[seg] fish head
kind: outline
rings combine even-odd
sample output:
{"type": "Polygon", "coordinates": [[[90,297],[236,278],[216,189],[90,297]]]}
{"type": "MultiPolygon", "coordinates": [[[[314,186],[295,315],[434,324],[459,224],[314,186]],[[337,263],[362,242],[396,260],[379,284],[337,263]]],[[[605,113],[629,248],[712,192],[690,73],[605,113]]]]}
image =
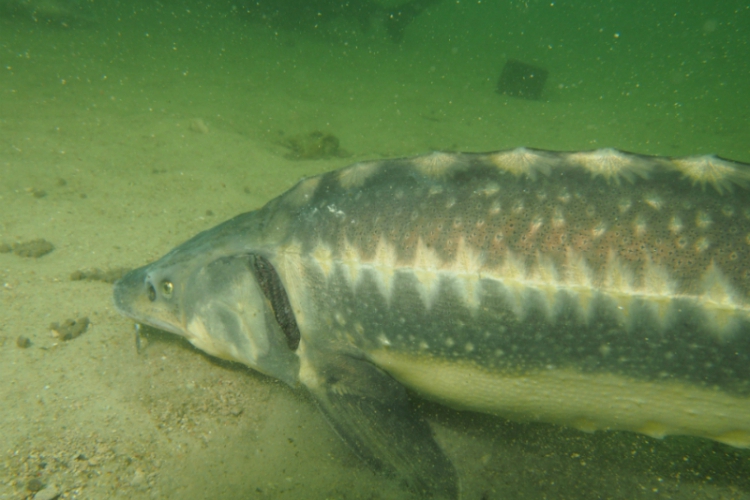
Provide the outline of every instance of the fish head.
{"type": "Polygon", "coordinates": [[[263,287],[263,280],[273,268],[259,277],[257,270],[260,256],[244,252],[228,255],[212,255],[213,260],[207,260],[206,255],[197,255],[193,258],[185,258],[184,252],[172,252],[156,262],[132,271],[116,283],[114,289],[114,302],[118,311],[138,322],[182,336],[195,346],[208,354],[224,359],[241,363],[264,374],[277,378],[291,385],[297,385],[299,362],[295,352],[296,344],[290,340],[280,324],[274,311],[274,306],[263,287]]]}

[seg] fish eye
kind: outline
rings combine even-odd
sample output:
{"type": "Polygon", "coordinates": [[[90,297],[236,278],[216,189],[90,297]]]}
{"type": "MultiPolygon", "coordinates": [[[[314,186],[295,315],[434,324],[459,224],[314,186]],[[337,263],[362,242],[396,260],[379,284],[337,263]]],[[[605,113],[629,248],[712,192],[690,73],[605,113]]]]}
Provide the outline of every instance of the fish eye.
{"type": "Polygon", "coordinates": [[[156,298],[156,291],[153,285],[149,283],[148,287],[147,296],[148,294],[148,299],[153,302],[156,298]]]}
{"type": "Polygon", "coordinates": [[[173,290],[173,286],[172,282],[166,280],[162,282],[162,291],[163,295],[167,298],[171,297],[173,290]]]}

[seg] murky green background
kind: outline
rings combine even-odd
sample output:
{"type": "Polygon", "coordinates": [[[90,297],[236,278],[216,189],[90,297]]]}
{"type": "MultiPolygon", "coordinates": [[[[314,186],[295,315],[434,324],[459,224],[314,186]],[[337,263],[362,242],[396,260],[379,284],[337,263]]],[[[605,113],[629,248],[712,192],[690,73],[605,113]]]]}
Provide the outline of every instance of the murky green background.
{"type": "MultiPolygon", "coordinates": [[[[131,323],[112,311],[110,283],[70,280],[73,271],[138,266],[154,259],[188,237],[238,213],[256,208],[303,177],[365,159],[414,155],[436,150],[487,151],[521,146],[570,150],[610,147],[646,154],[683,155],[712,153],[750,163],[750,3],[737,1],[426,1],[410,23],[403,22],[410,5],[397,1],[166,1],[0,0],[0,244],[44,238],[56,245],[53,253],[34,259],[0,252],[0,499],[60,494],[60,498],[388,498],[409,495],[387,480],[373,475],[339,442],[307,397],[247,370],[213,361],[176,339],[147,331],[145,351],[136,354],[131,323]],[[509,58],[546,68],[549,74],[541,101],[518,99],[495,92],[500,72],[509,58]],[[49,323],[87,316],[93,324],[80,338],[64,342],[50,334],[49,323]],[[390,15],[401,21],[398,43],[388,29],[390,15]],[[299,158],[301,148],[315,152],[320,138],[335,146],[299,158]],[[31,340],[28,349],[17,346],[19,335],[31,340]]],[[[750,498],[750,453],[699,439],[671,438],[661,441],[626,433],[587,434],[551,426],[519,423],[425,406],[423,410],[462,477],[465,498],[750,498]]]]}

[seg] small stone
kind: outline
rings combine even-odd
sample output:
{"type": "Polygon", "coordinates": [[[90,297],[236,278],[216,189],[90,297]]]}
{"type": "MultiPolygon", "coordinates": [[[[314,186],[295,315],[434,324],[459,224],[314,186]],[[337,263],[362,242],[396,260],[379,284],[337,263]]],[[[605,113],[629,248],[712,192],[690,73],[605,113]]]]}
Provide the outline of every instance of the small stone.
{"type": "Polygon", "coordinates": [[[29,338],[24,336],[19,336],[16,341],[16,345],[20,348],[25,349],[30,347],[31,346],[31,342],[29,338]]]}
{"type": "Polygon", "coordinates": [[[45,488],[45,486],[43,482],[38,478],[32,478],[27,482],[26,489],[32,492],[37,492],[45,488]]]}
{"type": "Polygon", "coordinates": [[[83,269],[75,271],[69,276],[72,281],[81,281],[85,280],[90,281],[102,281],[108,283],[113,283],[121,278],[131,270],[131,268],[124,268],[119,267],[105,270],[97,268],[83,269]]]}
{"type": "Polygon", "coordinates": [[[48,241],[43,239],[36,239],[27,242],[17,243],[12,246],[13,251],[16,255],[24,257],[32,257],[37,258],[46,255],[54,250],[54,245],[48,241]]]}
{"type": "Polygon", "coordinates": [[[39,491],[33,496],[33,500],[54,500],[60,497],[61,493],[54,487],[49,486],[39,491]]]}
{"type": "Polygon", "coordinates": [[[143,470],[137,468],[131,481],[131,486],[138,488],[147,485],[147,479],[146,475],[143,470]]]}
{"type": "Polygon", "coordinates": [[[189,128],[191,131],[202,134],[209,134],[209,129],[207,125],[203,120],[199,118],[195,118],[190,121],[189,128]]]}
{"type": "Polygon", "coordinates": [[[308,160],[321,159],[346,156],[347,154],[340,147],[340,142],[338,138],[332,134],[318,131],[314,131],[308,134],[302,134],[287,138],[282,144],[290,150],[287,158],[298,160],[308,160]]]}
{"type": "Polygon", "coordinates": [[[53,335],[54,336],[64,341],[75,339],[86,331],[90,323],[89,317],[84,317],[76,320],[70,319],[65,320],[62,324],[56,322],[50,324],[49,328],[53,335]]]}

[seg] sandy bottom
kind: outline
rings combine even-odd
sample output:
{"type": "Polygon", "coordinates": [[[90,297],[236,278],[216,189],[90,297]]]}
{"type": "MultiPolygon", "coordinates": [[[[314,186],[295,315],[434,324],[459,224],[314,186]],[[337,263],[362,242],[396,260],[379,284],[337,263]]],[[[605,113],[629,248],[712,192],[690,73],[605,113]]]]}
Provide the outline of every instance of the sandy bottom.
{"type": "MultiPolygon", "coordinates": [[[[361,160],[418,154],[434,150],[495,150],[523,145],[555,149],[586,149],[609,146],[651,154],[695,154],[713,152],[749,162],[747,114],[736,110],[736,86],[724,85],[726,94],[705,94],[684,86],[678,103],[670,89],[643,85],[619,66],[602,82],[586,69],[550,61],[552,75],[545,102],[515,100],[493,93],[499,62],[489,68],[491,49],[468,58],[438,42],[431,54],[416,39],[397,46],[373,33],[346,42],[260,30],[239,18],[210,14],[196,23],[189,12],[132,8],[119,13],[100,13],[69,29],[17,15],[0,18],[0,242],[11,245],[41,238],[54,244],[53,252],[37,258],[0,252],[0,499],[45,498],[271,498],[410,498],[397,484],[373,474],[343,446],[307,396],[241,367],[215,361],[169,335],[147,329],[140,354],[136,349],[133,323],[114,312],[109,282],[70,279],[74,272],[141,266],[196,233],[241,212],[257,208],[302,177],[361,160]],[[316,160],[289,159],[289,137],[316,131],[333,134],[341,141],[338,156],[316,160]],[[88,317],[92,325],[79,337],[65,341],[51,333],[50,323],[88,317]],[[165,27],[163,19],[186,22],[165,27]]],[[[480,415],[463,414],[415,401],[434,426],[439,441],[459,469],[465,499],[524,498],[750,499],[750,453],[707,441],[680,437],[659,441],[627,433],[586,434],[553,426],[515,423],[480,415]]],[[[637,78],[654,82],[646,67],[637,78]]]]}

